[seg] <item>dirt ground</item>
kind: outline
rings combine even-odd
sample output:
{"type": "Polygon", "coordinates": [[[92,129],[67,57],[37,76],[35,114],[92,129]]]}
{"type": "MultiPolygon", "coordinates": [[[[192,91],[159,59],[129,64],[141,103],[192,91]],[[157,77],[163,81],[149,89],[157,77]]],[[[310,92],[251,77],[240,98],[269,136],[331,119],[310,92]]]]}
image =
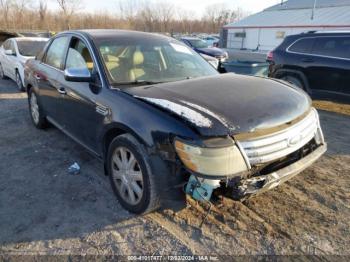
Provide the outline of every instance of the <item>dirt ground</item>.
{"type": "Polygon", "coordinates": [[[329,111],[330,112],[334,112],[342,114],[349,115],[350,117],[350,104],[338,103],[330,101],[325,101],[315,100],[317,101],[313,101],[313,105],[317,108],[321,110],[329,111]]]}
{"type": "Polygon", "coordinates": [[[315,164],[304,172],[278,188],[250,200],[243,204],[227,199],[213,207],[211,213],[200,228],[208,207],[188,199],[188,208],[176,213],[170,210],[160,211],[144,216],[135,216],[122,209],[113,195],[108,178],[104,176],[102,164],[83,149],[55,128],[42,131],[35,129],[31,123],[27,107],[26,96],[17,92],[12,81],[0,81],[0,254],[59,254],[82,255],[88,254],[109,255],[188,255],[192,254],[205,255],[350,255],[350,116],[323,111],[320,112],[322,124],[329,147],[327,154],[315,164]],[[72,175],[67,172],[67,168],[76,161],[82,168],[80,175],[72,175]]]}

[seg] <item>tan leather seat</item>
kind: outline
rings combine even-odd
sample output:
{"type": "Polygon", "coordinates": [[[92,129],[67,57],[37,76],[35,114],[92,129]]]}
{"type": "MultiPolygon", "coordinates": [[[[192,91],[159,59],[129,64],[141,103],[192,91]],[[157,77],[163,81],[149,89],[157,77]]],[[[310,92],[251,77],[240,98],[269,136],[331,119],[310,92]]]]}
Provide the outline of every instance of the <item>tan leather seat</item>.
{"type": "Polygon", "coordinates": [[[92,58],[87,48],[85,48],[87,47],[83,48],[82,53],[82,55],[86,63],[88,69],[91,71],[93,70],[94,66],[92,58]]]}
{"type": "Polygon", "coordinates": [[[119,66],[119,61],[118,57],[111,55],[107,54],[109,55],[103,55],[104,60],[107,68],[109,71],[116,70],[119,66]]]}
{"type": "Polygon", "coordinates": [[[133,65],[131,69],[129,71],[129,80],[131,81],[135,81],[139,79],[145,75],[145,72],[143,66],[144,61],[144,57],[143,53],[139,51],[135,51],[133,55],[132,63],[133,65]]]}

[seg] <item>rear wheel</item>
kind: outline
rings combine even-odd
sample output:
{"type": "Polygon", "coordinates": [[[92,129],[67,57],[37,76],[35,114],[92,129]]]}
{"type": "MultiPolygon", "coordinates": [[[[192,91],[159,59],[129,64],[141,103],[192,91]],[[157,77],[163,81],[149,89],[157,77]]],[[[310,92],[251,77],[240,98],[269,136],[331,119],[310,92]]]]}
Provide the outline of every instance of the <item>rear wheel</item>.
{"type": "Polygon", "coordinates": [[[39,129],[43,129],[47,127],[47,122],[46,118],[43,113],[43,111],[38,100],[37,94],[32,90],[34,89],[30,89],[28,93],[28,97],[29,103],[30,114],[33,124],[39,129]]]}
{"type": "Polygon", "coordinates": [[[288,75],[286,75],[281,78],[281,79],[294,85],[301,89],[305,90],[305,87],[302,81],[298,78],[294,76],[288,75]]]}
{"type": "Polygon", "coordinates": [[[122,206],[130,212],[138,214],[144,214],[156,210],[160,205],[159,197],[155,185],[155,179],[150,167],[148,155],[144,147],[132,136],[128,134],[124,134],[115,138],[109,147],[108,160],[108,174],[110,178],[111,184],[117,198],[122,206]]]}
{"type": "Polygon", "coordinates": [[[20,92],[23,92],[24,91],[24,87],[19,73],[20,72],[16,71],[16,80],[17,88],[18,88],[20,92]]]}

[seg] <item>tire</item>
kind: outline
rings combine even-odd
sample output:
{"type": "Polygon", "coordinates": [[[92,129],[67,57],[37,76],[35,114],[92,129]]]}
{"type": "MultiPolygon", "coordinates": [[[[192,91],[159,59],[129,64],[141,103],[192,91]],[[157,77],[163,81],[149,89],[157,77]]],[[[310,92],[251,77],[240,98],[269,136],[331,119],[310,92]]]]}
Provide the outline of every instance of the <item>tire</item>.
{"type": "Polygon", "coordinates": [[[145,214],[154,211],[160,207],[160,201],[155,184],[155,178],[150,167],[149,157],[143,145],[138,142],[131,134],[124,134],[115,138],[110,144],[107,157],[107,172],[110,178],[112,188],[120,204],[127,210],[136,214],[145,214]]]}
{"type": "Polygon", "coordinates": [[[19,72],[16,70],[16,83],[17,87],[20,92],[24,92],[25,90],[25,89],[22,82],[19,72]]]}
{"type": "Polygon", "coordinates": [[[33,123],[36,128],[41,129],[45,129],[48,125],[48,123],[44,114],[37,95],[34,91],[33,88],[31,88],[28,93],[28,98],[30,115],[33,123]]]}
{"type": "Polygon", "coordinates": [[[5,79],[3,80],[7,79],[6,75],[5,75],[1,62],[0,64],[0,79],[5,79]]]}
{"type": "Polygon", "coordinates": [[[294,76],[288,75],[286,75],[281,78],[281,79],[294,85],[301,89],[305,90],[305,87],[302,81],[298,78],[294,76]]]}

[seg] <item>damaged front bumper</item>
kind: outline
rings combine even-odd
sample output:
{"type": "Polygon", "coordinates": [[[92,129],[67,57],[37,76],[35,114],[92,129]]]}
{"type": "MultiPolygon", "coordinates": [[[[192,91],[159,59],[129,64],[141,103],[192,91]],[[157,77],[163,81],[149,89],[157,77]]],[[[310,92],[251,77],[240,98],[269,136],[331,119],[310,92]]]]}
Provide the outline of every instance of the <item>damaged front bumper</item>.
{"type": "Polygon", "coordinates": [[[247,196],[259,194],[272,189],[287,181],[301,172],[311,165],[326,152],[327,148],[327,144],[325,142],[312,152],[306,156],[297,161],[292,164],[271,173],[266,175],[246,179],[242,179],[237,189],[240,197],[247,197],[247,196]]]}
{"type": "MultiPolygon", "coordinates": [[[[320,123],[317,111],[312,107],[311,110],[301,119],[285,128],[278,130],[271,134],[247,137],[243,141],[243,136],[236,138],[233,146],[234,150],[229,151],[225,148],[220,150],[220,154],[221,158],[213,157],[212,151],[219,149],[205,148],[197,148],[187,145],[183,146],[189,153],[194,148],[203,153],[197,158],[203,161],[194,161],[194,163],[200,163],[199,168],[192,170],[188,186],[186,191],[195,198],[209,200],[212,190],[220,187],[225,190],[225,194],[232,191],[231,196],[235,199],[240,200],[272,189],[290,179],[301,172],[313,163],[325,153],[327,149],[320,123]],[[217,167],[231,167],[225,168],[221,173],[217,172],[217,167]],[[221,156],[233,155],[232,159],[226,159],[221,156]],[[205,172],[194,172],[198,170],[202,171],[201,166],[206,167],[205,172]],[[227,175],[231,170],[233,175],[227,175]],[[218,161],[213,162],[213,158],[218,161]],[[211,175],[202,175],[206,173],[211,175]]],[[[189,154],[184,155],[179,145],[177,148],[178,155],[182,156],[184,164],[190,159],[189,154]]]]}

